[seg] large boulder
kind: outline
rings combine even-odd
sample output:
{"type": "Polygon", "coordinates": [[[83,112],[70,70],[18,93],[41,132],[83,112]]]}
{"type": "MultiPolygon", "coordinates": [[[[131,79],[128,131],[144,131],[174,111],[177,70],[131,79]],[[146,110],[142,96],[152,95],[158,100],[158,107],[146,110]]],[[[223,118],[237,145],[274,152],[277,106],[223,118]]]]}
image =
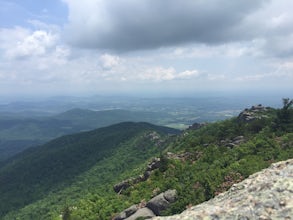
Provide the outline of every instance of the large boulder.
{"type": "Polygon", "coordinates": [[[175,190],[169,190],[165,192],[160,194],[153,198],[148,202],[147,201],[146,207],[139,208],[142,206],[138,205],[134,205],[123,211],[117,216],[112,219],[117,220],[134,220],[140,217],[143,218],[149,218],[153,217],[157,215],[160,215],[161,211],[165,210],[169,207],[171,203],[175,202],[177,198],[177,191],[175,190]]]}
{"type": "Polygon", "coordinates": [[[113,188],[116,193],[120,193],[124,190],[128,188],[132,185],[145,181],[150,177],[152,171],[161,167],[161,159],[159,158],[154,158],[147,166],[147,167],[144,173],[135,178],[131,178],[123,181],[119,183],[114,185],[113,188]]]}
{"type": "Polygon", "coordinates": [[[177,194],[176,190],[169,190],[165,192],[158,195],[150,200],[146,205],[147,207],[153,211],[156,215],[160,215],[162,211],[167,209],[170,205],[171,203],[175,202],[177,195],[177,194]]]}
{"type": "Polygon", "coordinates": [[[125,180],[119,183],[114,185],[113,188],[116,193],[120,193],[121,191],[126,189],[130,187],[133,180],[134,179],[127,179],[129,180],[125,180]]]}
{"type": "Polygon", "coordinates": [[[202,127],[208,125],[205,123],[196,123],[192,124],[192,125],[188,127],[188,130],[197,130],[201,128],[202,127]]]}
{"type": "Polygon", "coordinates": [[[238,121],[247,122],[248,122],[265,117],[265,113],[268,109],[268,108],[263,106],[260,104],[256,106],[252,106],[250,109],[246,109],[239,114],[238,117],[238,121]]]}
{"type": "Polygon", "coordinates": [[[132,205],[132,206],[128,208],[123,211],[117,216],[113,219],[116,220],[123,220],[134,214],[138,209],[138,206],[136,205],[132,205]]]}
{"type": "Polygon", "coordinates": [[[152,171],[156,169],[160,168],[161,164],[161,159],[159,158],[154,158],[147,166],[146,172],[147,171],[152,171]]]}
{"type": "Polygon", "coordinates": [[[156,216],[153,212],[153,211],[148,208],[145,207],[145,208],[138,209],[134,214],[124,220],[136,220],[136,219],[141,217],[142,218],[151,218],[156,216]]]}
{"type": "Polygon", "coordinates": [[[177,191],[175,190],[166,190],[168,191],[164,192],[164,196],[166,200],[170,203],[174,203],[176,201],[177,197],[177,191]]]}

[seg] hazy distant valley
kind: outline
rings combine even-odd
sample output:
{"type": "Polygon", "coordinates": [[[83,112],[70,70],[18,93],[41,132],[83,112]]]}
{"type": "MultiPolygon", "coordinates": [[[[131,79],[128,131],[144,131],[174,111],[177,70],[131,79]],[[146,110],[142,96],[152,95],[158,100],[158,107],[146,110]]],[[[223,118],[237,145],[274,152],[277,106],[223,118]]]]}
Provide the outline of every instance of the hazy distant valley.
{"type": "MultiPolygon", "coordinates": [[[[153,102],[153,107],[147,108],[147,103],[134,111],[131,107],[126,110],[119,109],[117,104],[109,110],[94,111],[75,107],[86,107],[71,105],[73,109],[59,113],[54,112],[46,116],[42,112],[33,117],[32,105],[27,110],[22,102],[23,112],[16,110],[11,114],[3,113],[1,120],[2,144],[0,170],[0,217],[6,220],[17,219],[27,220],[36,219],[52,220],[115,219],[123,219],[130,207],[134,208],[134,220],[144,210],[157,215],[169,215],[181,212],[188,207],[203,202],[228,189],[234,184],[277,161],[293,158],[292,140],[293,118],[292,99],[283,100],[283,107],[278,109],[259,105],[253,106],[240,111],[235,118],[230,116],[237,113],[237,101],[232,105],[223,105],[226,101],[218,102],[214,99],[203,99],[200,106],[193,104],[192,100],[174,99],[168,101],[162,98],[159,102],[153,102]],[[205,122],[209,122],[202,126],[181,130],[153,124],[183,124],[187,126],[195,122],[205,122]],[[164,193],[172,196],[171,203],[164,201],[167,205],[157,211],[158,204],[149,205],[151,201],[161,198],[164,193]],[[38,146],[27,149],[30,145],[25,146],[29,141],[38,146]],[[204,120],[209,114],[215,116],[209,120],[204,120]],[[134,121],[148,121],[152,123],[134,121]],[[34,139],[40,143],[33,143],[34,139]]],[[[244,104],[244,100],[239,100],[239,105],[244,104]]],[[[55,110],[60,107],[55,103],[55,110]]],[[[32,103],[36,106],[41,103],[32,103]]]]}
{"type": "MultiPolygon", "coordinates": [[[[218,97],[210,96],[195,98],[147,98],[125,97],[106,97],[95,96],[91,97],[59,97],[44,99],[30,99],[10,101],[1,100],[0,105],[0,162],[29,147],[41,144],[60,136],[94,129],[107,126],[121,122],[129,121],[136,122],[147,122],[158,125],[170,127],[178,129],[185,129],[194,123],[211,122],[229,118],[238,114],[243,106],[249,107],[253,104],[257,104],[260,99],[256,97],[250,100],[245,97],[218,97]]],[[[268,100],[269,104],[273,106],[279,104],[279,100],[272,98],[268,100]]]]}
{"type": "Polygon", "coordinates": [[[191,98],[148,98],[143,99],[139,98],[107,97],[90,97],[86,98],[66,97],[60,97],[43,100],[2,101],[0,105],[0,161],[6,159],[15,154],[29,147],[41,144],[60,136],[94,129],[110,125],[121,122],[130,121],[137,122],[141,121],[180,129],[184,129],[196,122],[208,122],[228,118],[238,113],[240,104],[231,105],[225,104],[225,99],[217,98],[208,99],[204,98],[195,99],[191,98]]]}

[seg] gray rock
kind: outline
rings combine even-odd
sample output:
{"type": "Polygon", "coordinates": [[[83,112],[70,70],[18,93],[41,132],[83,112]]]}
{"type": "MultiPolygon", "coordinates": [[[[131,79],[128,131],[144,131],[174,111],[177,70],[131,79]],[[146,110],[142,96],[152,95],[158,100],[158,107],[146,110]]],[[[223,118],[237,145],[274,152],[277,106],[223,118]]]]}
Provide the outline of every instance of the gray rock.
{"type": "Polygon", "coordinates": [[[176,201],[177,197],[177,191],[175,190],[166,190],[168,191],[164,192],[164,196],[166,200],[170,203],[174,203],[176,201]]]}
{"type": "Polygon", "coordinates": [[[128,220],[135,219],[139,217],[152,217],[156,215],[159,215],[161,211],[162,211],[169,207],[170,204],[176,201],[177,197],[177,191],[175,190],[169,190],[165,192],[160,194],[152,199],[147,203],[147,207],[141,208],[139,209],[138,205],[134,205],[123,211],[117,216],[113,219],[116,220],[122,220],[126,219],[128,220]]]}
{"type": "Polygon", "coordinates": [[[244,136],[237,136],[232,139],[228,139],[222,140],[221,139],[220,144],[227,147],[232,148],[236,147],[245,142],[245,140],[244,136]]]}
{"type": "Polygon", "coordinates": [[[155,158],[152,160],[153,161],[149,163],[147,167],[147,170],[145,171],[152,171],[156,169],[160,168],[161,164],[161,162],[160,158],[155,158]]]}
{"type": "Polygon", "coordinates": [[[132,205],[132,206],[128,208],[123,211],[117,216],[113,219],[116,220],[123,220],[134,214],[138,209],[138,206],[136,205],[132,205]]]}
{"type": "Polygon", "coordinates": [[[248,122],[265,117],[267,116],[265,114],[268,109],[267,107],[264,107],[260,104],[256,106],[252,106],[250,109],[246,109],[240,113],[238,117],[238,121],[248,122]]]}
{"type": "Polygon", "coordinates": [[[165,193],[162,193],[158,195],[150,200],[146,205],[147,207],[153,211],[156,215],[160,215],[160,212],[168,208],[166,207],[169,207],[170,203],[165,199],[164,194],[165,193]]]}
{"type": "Polygon", "coordinates": [[[130,187],[131,183],[133,180],[134,179],[127,179],[129,180],[125,180],[113,186],[113,188],[116,193],[120,193],[121,191],[126,189],[130,187]]]}
{"type": "Polygon", "coordinates": [[[159,158],[154,158],[147,166],[146,171],[142,174],[135,178],[131,178],[123,181],[119,183],[114,185],[113,188],[116,193],[120,193],[124,190],[135,184],[145,181],[150,177],[152,171],[161,167],[161,159],[159,158]]]}
{"type": "Polygon", "coordinates": [[[128,217],[136,212],[138,209],[137,205],[132,205],[132,206],[125,210],[124,211],[127,217],[128,217]]]}
{"type": "Polygon", "coordinates": [[[188,127],[188,130],[197,130],[201,128],[202,127],[206,126],[208,124],[204,123],[195,123],[188,127]]]}
{"type": "Polygon", "coordinates": [[[115,220],[123,220],[127,217],[126,216],[124,212],[122,212],[117,216],[112,219],[115,220]]]}
{"type": "Polygon", "coordinates": [[[181,214],[167,217],[155,217],[154,220],[177,220],[188,219],[192,220],[201,219],[239,219],[243,220],[248,219],[272,219],[277,220],[292,219],[293,213],[293,159],[291,159],[286,161],[273,164],[267,169],[252,175],[248,178],[240,183],[235,184],[231,189],[223,193],[208,201],[193,207],[185,211],[181,214]]]}
{"type": "Polygon", "coordinates": [[[155,214],[152,212],[153,211],[147,208],[142,208],[140,209],[134,213],[134,214],[124,220],[135,220],[140,217],[146,218],[150,218],[155,217],[155,214]]]}
{"type": "Polygon", "coordinates": [[[150,177],[151,173],[151,171],[145,171],[144,174],[144,179],[146,180],[150,177]]]}
{"type": "Polygon", "coordinates": [[[169,190],[156,196],[149,201],[148,202],[146,205],[147,207],[153,211],[156,215],[160,215],[161,213],[161,211],[165,210],[169,207],[171,203],[175,202],[177,194],[176,190],[169,190]]]}

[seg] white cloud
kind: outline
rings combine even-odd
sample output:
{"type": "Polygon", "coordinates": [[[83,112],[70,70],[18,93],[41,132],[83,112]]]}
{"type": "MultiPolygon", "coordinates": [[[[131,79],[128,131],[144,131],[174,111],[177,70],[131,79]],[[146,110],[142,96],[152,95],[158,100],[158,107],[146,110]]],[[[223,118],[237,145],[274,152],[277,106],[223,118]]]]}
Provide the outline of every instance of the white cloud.
{"type": "Polygon", "coordinates": [[[255,34],[251,40],[261,42],[259,45],[255,44],[255,50],[259,50],[258,54],[266,57],[270,57],[285,58],[293,56],[293,38],[292,40],[293,32],[293,15],[289,9],[293,8],[293,1],[289,0],[280,0],[276,1],[270,1],[268,5],[267,3],[264,8],[253,13],[244,20],[243,28],[245,28],[247,32],[252,32],[255,34]]]}
{"type": "Polygon", "coordinates": [[[227,0],[215,1],[211,0],[203,1],[187,0],[183,3],[173,0],[167,3],[162,0],[135,1],[131,0],[87,0],[83,1],[69,0],[63,0],[69,7],[68,23],[66,27],[53,25],[28,18],[26,28],[17,26],[9,28],[0,28],[0,89],[9,84],[13,88],[23,88],[16,85],[28,85],[29,89],[35,86],[39,89],[55,88],[61,91],[71,88],[75,90],[82,89],[93,91],[105,88],[109,90],[115,90],[122,87],[149,90],[153,88],[165,88],[172,90],[174,85],[178,90],[188,88],[204,88],[208,90],[216,88],[243,87],[270,85],[278,83],[288,88],[292,88],[293,66],[292,62],[293,50],[293,15],[289,9],[293,7],[293,1],[289,0],[267,1],[259,1],[265,4],[254,5],[255,1],[240,1],[236,3],[227,0]],[[64,41],[67,37],[79,47],[75,47],[71,44],[67,45],[64,41]],[[240,8],[246,6],[245,10],[231,11],[230,9],[240,8]],[[219,2],[228,4],[226,10],[219,2]],[[187,28],[181,26],[186,23],[187,28]]]}
{"type": "Polygon", "coordinates": [[[57,45],[55,48],[55,53],[54,51],[56,58],[60,59],[64,59],[69,57],[71,53],[71,49],[67,46],[63,45],[57,45]]]}
{"type": "Polygon", "coordinates": [[[4,28],[0,29],[0,56],[2,61],[0,64],[0,68],[1,78],[6,80],[1,82],[2,86],[5,84],[13,85],[14,88],[22,87],[19,85],[32,85],[36,86],[40,83],[52,83],[59,80],[64,80],[63,75],[65,75],[65,67],[67,64],[71,51],[69,47],[59,42],[59,32],[52,32],[48,30],[32,30],[28,28],[15,27],[13,28],[4,28]]]}
{"type": "Polygon", "coordinates": [[[11,44],[11,48],[7,48],[6,53],[7,57],[12,58],[20,58],[33,56],[37,56],[46,54],[47,50],[52,48],[55,44],[57,40],[57,36],[51,33],[46,32],[41,30],[37,31],[35,31],[22,39],[19,39],[14,46],[13,48],[11,44]]]}
{"type": "Polygon", "coordinates": [[[3,59],[10,59],[27,58],[37,56],[41,56],[45,55],[55,49],[59,38],[58,33],[54,33],[43,30],[38,30],[34,31],[27,28],[18,27],[14,27],[9,29],[5,28],[0,29],[0,57],[2,53],[3,59]]]}
{"type": "Polygon", "coordinates": [[[117,56],[112,55],[108,54],[104,54],[100,56],[100,60],[101,64],[104,69],[110,69],[114,67],[119,65],[121,63],[121,59],[117,56]]]}
{"type": "Polygon", "coordinates": [[[147,69],[141,73],[138,74],[138,78],[142,80],[159,82],[164,81],[178,80],[189,79],[193,77],[196,77],[200,75],[198,71],[196,70],[188,70],[181,72],[178,73],[174,67],[165,68],[163,67],[157,66],[159,67],[149,68],[147,69]]]}
{"type": "Polygon", "coordinates": [[[5,51],[11,48],[13,48],[18,41],[23,39],[30,35],[30,30],[22,27],[17,26],[13,28],[1,28],[0,31],[0,49],[5,51]]]}
{"type": "Polygon", "coordinates": [[[196,70],[185,70],[187,71],[180,72],[177,76],[176,78],[181,79],[189,79],[191,77],[196,77],[200,76],[200,73],[196,70]]]}

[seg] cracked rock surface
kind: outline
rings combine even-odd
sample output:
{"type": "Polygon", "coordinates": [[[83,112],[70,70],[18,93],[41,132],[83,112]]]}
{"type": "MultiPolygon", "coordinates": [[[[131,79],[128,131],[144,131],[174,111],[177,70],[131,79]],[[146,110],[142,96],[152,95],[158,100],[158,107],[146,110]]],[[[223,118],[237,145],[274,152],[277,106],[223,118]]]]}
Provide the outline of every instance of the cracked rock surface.
{"type": "Polygon", "coordinates": [[[153,220],[199,220],[233,219],[242,220],[254,219],[265,220],[276,219],[289,220],[293,220],[293,159],[276,163],[271,165],[270,167],[252,175],[243,181],[232,186],[228,191],[223,193],[208,201],[191,208],[178,215],[166,217],[155,217],[153,220]]]}

